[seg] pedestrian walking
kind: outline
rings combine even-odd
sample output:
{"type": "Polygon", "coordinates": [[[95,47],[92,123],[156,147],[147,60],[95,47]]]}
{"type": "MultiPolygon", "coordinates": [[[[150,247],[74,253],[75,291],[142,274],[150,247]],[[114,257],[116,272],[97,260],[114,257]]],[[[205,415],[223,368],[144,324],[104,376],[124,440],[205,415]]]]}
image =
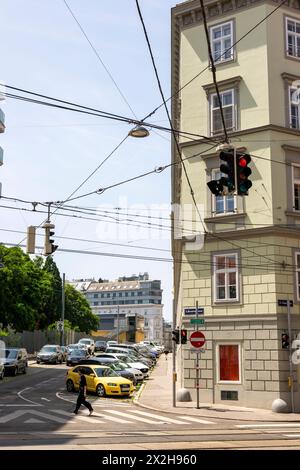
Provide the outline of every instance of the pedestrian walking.
{"type": "Polygon", "coordinates": [[[86,400],[86,396],[87,386],[86,379],[82,371],[79,369],[80,380],[79,387],[79,392],[75,409],[72,413],[78,414],[78,411],[81,405],[84,405],[89,411],[89,415],[92,415],[93,411],[93,409],[90,403],[86,400]]]}
{"type": "Polygon", "coordinates": [[[167,349],[165,349],[164,352],[166,360],[167,360],[167,357],[169,353],[169,350],[167,349]]]}

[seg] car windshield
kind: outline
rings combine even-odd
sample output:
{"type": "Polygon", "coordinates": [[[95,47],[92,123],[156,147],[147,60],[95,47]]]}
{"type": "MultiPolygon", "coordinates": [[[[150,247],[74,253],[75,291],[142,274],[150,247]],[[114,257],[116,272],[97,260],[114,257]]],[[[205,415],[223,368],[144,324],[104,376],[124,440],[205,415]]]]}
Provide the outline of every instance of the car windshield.
{"type": "Polygon", "coordinates": [[[7,349],[5,350],[1,350],[0,353],[0,357],[3,357],[13,359],[17,357],[17,355],[18,351],[16,350],[11,350],[7,349]]]}
{"type": "Polygon", "coordinates": [[[76,354],[76,356],[84,356],[86,355],[84,350],[83,350],[77,349],[79,350],[75,350],[74,349],[73,354],[76,354]]]}
{"type": "Polygon", "coordinates": [[[115,376],[115,373],[110,369],[105,369],[97,368],[96,370],[95,368],[96,375],[99,377],[110,377],[115,376]]]}
{"type": "Polygon", "coordinates": [[[56,352],[56,347],[54,346],[46,346],[42,348],[40,352],[43,353],[48,353],[52,352],[52,353],[56,352]]]}

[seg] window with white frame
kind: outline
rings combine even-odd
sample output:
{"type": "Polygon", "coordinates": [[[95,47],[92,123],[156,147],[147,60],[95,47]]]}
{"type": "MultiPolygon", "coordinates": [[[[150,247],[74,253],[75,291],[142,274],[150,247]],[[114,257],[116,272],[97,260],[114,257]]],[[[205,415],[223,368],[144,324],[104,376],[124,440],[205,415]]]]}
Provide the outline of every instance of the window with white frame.
{"type": "Polygon", "coordinates": [[[234,56],[233,45],[233,21],[227,22],[210,28],[210,32],[212,51],[214,62],[217,64],[225,61],[232,60],[234,56]]]}
{"type": "Polygon", "coordinates": [[[300,251],[295,251],[294,256],[295,254],[295,267],[296,285],[296,291],[297,300],[300,301],[300,251]]]}
{"type": "Polygon", "coordinates": [[[293,165],[292,167],[293,183],[293,209],[299,211],[300,209],[300,166],[293,165]]]}
{"type": "Polygon", "coordinates": [[[295,87],[289,86],[289,126],[292,128],[299,129],[299,91],[300,90],[295,87]]]}
{"type": "Polygon", "coordinates": [[[240,348],[240,344],[219,344],[217,348],[218,375],[218,382],[240,382],[241,380],[240,348]]]}
{"type": "Polygon", "coordinates": [[[286,18],[286,45],[287,55],[293,57],[300,58],[300,21],[294,20],[296,19],[286,18]]]}
{"type": "MultiPolygon", "coordinates": [[[[212,211],[214,215],[217,215],[230,213],[234,213],[236,209],[236,197],[233,195],[220,196],[216,196],[212,195],[212,211]]],[[[222,176],[226,176],[217,169],[212,171],[212,180],[217,180],[221,178],[222,176]]]]}
{"type": "Polygon", "coordinates": [[[238,280],[239,273],[238,272],[238,253],[227,253],[225,254],[219,254],[213,255],[213,271],[214,300],[215,302],[226,301],[237,301],[239,297],[238,280]]]}
{"type": "MultiPolygon", "coordinates": [[[[236,124],[236,114],[235,97],[234,88],[229,90],[223,91],[220,92],[220,96],[226,129],[229,131],[235,130],[236,124]]],[[[210,110],[211,132],[213,134],[222,133],[224,132],[223,125],[219,103],[218,97],[216,93],[212,93],[210,97],[210,110]]]]}

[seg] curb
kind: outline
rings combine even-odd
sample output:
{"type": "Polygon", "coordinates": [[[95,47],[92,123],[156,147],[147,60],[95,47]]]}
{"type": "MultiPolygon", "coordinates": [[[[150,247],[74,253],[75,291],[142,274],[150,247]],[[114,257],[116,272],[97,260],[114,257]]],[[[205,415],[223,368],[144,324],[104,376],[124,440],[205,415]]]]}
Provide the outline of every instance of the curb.
{"type": "MultiPolygon", "coordinates": [[[[275,420],[271,418],[269,419],[263,418],[259,419],[255,418],[251,419],[252,418],[227,417],[219,416],[213,416],[189,413],[189,415],[205,419],[217,419],[235,421],[258,422],[278,423],[278,424],[287,422],[292,423],[300,423],[300,419],[288,420],[275,420]]],[[[184,410],[180,411],[176,408],[173,410],[158,408],[143,404],[139,402],[140,396],[146,385],[145,382],[141,387],[138,393],[134,399],[133,404],[140,407],[158,412],[162,412],[168,414],[184,414],[186,407],[184,410]]],[[[239,411],[236,412],[239,413],[239,411]]],[[[289,415],[289,413],[286,414],[289,415]]]]}

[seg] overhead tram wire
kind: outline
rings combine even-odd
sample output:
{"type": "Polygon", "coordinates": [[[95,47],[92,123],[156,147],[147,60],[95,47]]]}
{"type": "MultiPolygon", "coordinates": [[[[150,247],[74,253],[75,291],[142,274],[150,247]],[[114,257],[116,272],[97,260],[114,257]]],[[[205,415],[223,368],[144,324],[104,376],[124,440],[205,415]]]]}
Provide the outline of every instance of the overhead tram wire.
{"type": "MultiPolygon", "coordinates": [[[[75,249],[59,248],[56,250],[59,252],[63,252],[81,254],[96,255],[100,256],[109,257],[140,260],[147,261],[162,262],[173,263],[173,258],[164,258],[145,256],[133,255],[122,253],[117,253],[92,251],[75,249]]],[[[274,269],[273,267],[267,264],[266,266],[245,264],[243,265],[237,263],[236,267],[239,268],[252,269],[260,271],[267,271],[271,269],[273,273],[278,273],[282,274],[283,270],[284,272],[295,273],[295,268],[289,270],[286,268],[279,270],[274,269]]],[[[196,265],[205,265],[209,269],[217,264],[210,261],[188,261],[174,260],[179,262],[186,263],[196,265]]],[[[21,245],[9,242],[3,242],[2,245],[9,246],[19,246],[21,245]]],[[[43,246],[37,246],[36,249],[43,249],[43,246]]],[[[20,246],[25,247],[25,244],[20,246]]]]}
{"type": "Polygon", "coordinates": [[[123,100],[126,104],[130,110],[133,115],[137,118],[136,114],[118,85],[108,68],[105,64],[101,57],[99,53],[89,38],[83,27],[75,15],[75,14],[69,5],[66,0],[62,0],[71,15],[77,24],[82,33],[86,39],[97,58],[108,75],[118,91],[123,100]]]}
{"type": "MultiPolygon", "coordinates": [[[[0,84],[0,86],[4,86],[7,88],[18,90],[22,93],[26,93],[34,96],[38,96],[45,99],[54,101],[54,103],[49,102],[35,99],[20,95],[5,92],[1,92],[0,95],[12,99],[23,101],[34,104],[42,105],[48,107],[60,109],[98,117],[122,122],[135,125],[142,125],[151,129],[154,129],[159,131],[171,133],[171,129],[166,127],[140,120],[92,108],[67,101],[62,100],[36,93],[8,85],[0,84]],[[65,104],[69,106],[64,106],[61,104],[56,104],[56,102],[65,104]]],[[[212,142],[219,143],[219,139],[214,137],[209,137],[198,134],[191,133],[174,129],[174,132],[184,137],[191,136],[201,138],[210,143],[212,142]]]]}

